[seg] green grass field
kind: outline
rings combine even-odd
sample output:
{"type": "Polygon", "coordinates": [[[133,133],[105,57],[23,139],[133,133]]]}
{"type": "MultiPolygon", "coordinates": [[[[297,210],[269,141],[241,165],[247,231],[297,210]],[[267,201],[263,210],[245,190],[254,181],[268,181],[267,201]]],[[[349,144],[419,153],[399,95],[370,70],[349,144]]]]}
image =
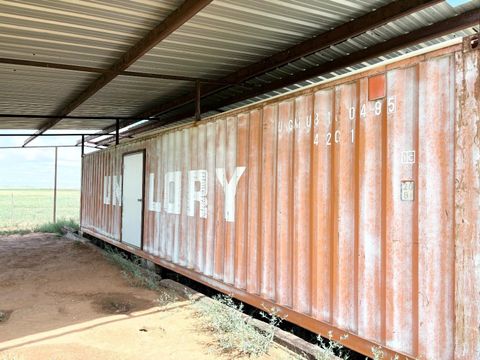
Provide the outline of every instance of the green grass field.
{"type": "MultiPolygon", "coordinates": [[[[49,189],[0,189],[0,231],[22,229],[30,229],[36,226],[53,221],[53,190],[49,189]]],[[[80,190],[57,190],[57,219],[71,219],[78,223],[79,220],[80,196],[80,190]]]]}

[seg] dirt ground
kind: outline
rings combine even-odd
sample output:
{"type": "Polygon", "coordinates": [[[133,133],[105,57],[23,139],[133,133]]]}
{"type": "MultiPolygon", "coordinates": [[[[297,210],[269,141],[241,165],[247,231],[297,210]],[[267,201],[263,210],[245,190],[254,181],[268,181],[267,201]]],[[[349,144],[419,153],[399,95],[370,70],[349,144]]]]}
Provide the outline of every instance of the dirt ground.
{"type": "MultiPolygon", "coordinates": [[[[221,354],[210,333],[202,329],[192,304],[188,299],[182,299],[170,290],[158,292],[131,286],[121,273],[120,269],[106,260],[100,252],[91,246],[52,235],[38,234],[0,237],[0,360],[45,359],[51,360],[72,359],[224,359],[238,358],[231,354],[221,354]],[[165,304],[165,299],[176,298],[178,299],[165,304]]],[[[291,359],[291,353],[275,344],[268,354],[260,359],[291,359]]]]}

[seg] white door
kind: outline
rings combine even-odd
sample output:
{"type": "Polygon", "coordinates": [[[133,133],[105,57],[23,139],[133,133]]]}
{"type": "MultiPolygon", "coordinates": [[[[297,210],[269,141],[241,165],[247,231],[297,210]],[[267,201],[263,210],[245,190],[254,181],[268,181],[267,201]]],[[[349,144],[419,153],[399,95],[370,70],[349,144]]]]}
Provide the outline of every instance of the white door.
{"type": "Polygon", "coordinates": [[[141,248],[142,243],[143,191],[143,172],[144,154],[142,152],[130,154],[124,156],[123,179],[123,195],[122,226],[122,242],[141,248]]]}

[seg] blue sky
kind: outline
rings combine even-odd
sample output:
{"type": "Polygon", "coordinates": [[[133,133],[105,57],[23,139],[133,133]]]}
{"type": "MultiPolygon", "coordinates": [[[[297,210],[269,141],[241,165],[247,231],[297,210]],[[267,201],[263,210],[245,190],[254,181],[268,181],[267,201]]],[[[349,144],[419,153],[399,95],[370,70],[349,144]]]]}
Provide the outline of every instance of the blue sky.
{"type": "MultiPolygon", "coordinates": [[[[28,148],[26,149],[0,149],[0,188],[53,188],[54,178],[54,148],[28,148]]],[[[58,148],[58,189],[80,189],[81,159],[80,154],[82,149],[78,148],[58,148]]],[[[79,137],[42,137],[33,141],[30,145],[71,145],[75,144],[79,137]]],[[[0,147],[9,146],[21,146],[27,137],[10,136],[12,137],[0,137],[0,147]]],[[[0,130],[1,133],[31,133],[34,131],[4,130],[0,130]]],[[[62,131],[55,131],[58,133],[62,131]]]]}

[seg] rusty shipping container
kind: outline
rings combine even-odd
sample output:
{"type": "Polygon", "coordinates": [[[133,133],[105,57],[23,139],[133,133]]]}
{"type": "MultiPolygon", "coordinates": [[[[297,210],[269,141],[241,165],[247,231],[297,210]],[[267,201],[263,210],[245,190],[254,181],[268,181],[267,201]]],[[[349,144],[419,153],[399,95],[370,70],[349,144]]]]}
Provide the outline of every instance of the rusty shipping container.
{"type": "Polygon", "coordinates": [[[83,160],[81,227],[84,232],[114,244],[255,306],[276,306],[292,322],[325,336],[332,330],[335,340],[348,333],[342,344],[370,356],[372,346],[381,346],[390,356],[396,353],[415,359],[480,359],[480,117],[479,48],[471,38],[462,42],[372,69],[209,118],[195,124],[178,127],[85,156],[83,160]]]}

